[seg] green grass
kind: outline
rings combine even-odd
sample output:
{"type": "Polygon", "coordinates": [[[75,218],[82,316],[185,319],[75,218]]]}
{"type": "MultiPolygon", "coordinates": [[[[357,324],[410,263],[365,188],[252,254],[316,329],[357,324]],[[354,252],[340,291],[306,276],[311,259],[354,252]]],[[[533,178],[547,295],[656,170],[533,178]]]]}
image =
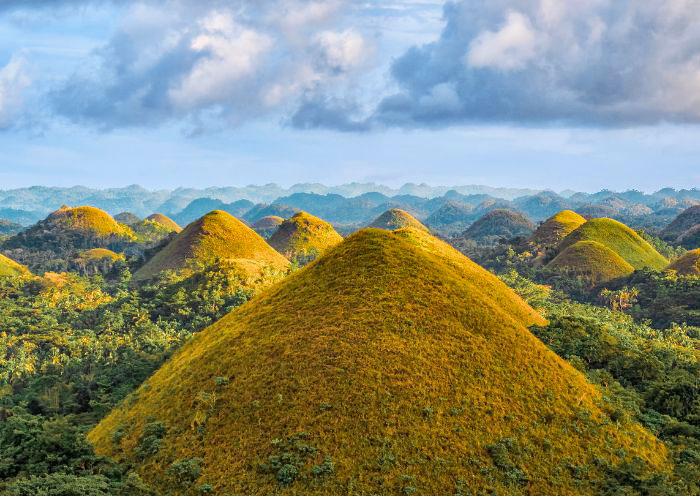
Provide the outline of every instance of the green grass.
{"type": "Polygon", "coordinates": [[[548,219],[537,228],[530,239],[531,242],[538,246],[554,248],[568,235],[586,222],[586,219],[574,211],[569,210],[565,210],[556,214],[548,219]]]}
{"type": "Polygon", "coordinates": [[[590,220],[575,230],[563,240],[559,247],[560,253],[580,241],[595,241],[605,246],[617,254],[635,269],[649,268],[659,270],[663,270],[669,263],[667,259],[660,254],[646,241],[626,225],[612,219],[604,218],[590,220]]]}
{"type": "Polygon", "coordinates": [[[526,327],[546,321],[501,281],[446,244],[419,230],[407,229],[391,232],[368,228],[354,234],[316,260],[198,334],[88,435],[98,452],[131,463],[143,477],[169,495],[193,494],[193,488],[210,485],[214,494],[279,495],[418,494],[450,495],[466,487],[484,494],[594,495],[594,480],[606,478],[601,465],[619,463],[624,454],[663,471],[668,465],[665,446],[636,423],[615,424],[598,405],[601,395],[576,369],[552,353],[526,327]],[[157,453],[139,459],[138,450],[146,425],[161,421],[165,431],[157,453]],[[197,470],[184,487],[168,475],[180,461],[197,459],[197,470]],[[588,468],[581,476],[568,469],[571,463],[588,468]]]}
{"type": "Polygon", "coordinates": [[[3,255],[0,254],[0,277],[11,277],[25,275],[30,275],[30,272],[28,268],[3,255]]]}
{"type": "Polygon", "coordinates": [[[331,224],[305,212],[299,212],[289,219],[285,220],[268,240],[270,245],[290,260],[306,257],[313,253],[319,254],[336,245],[343,240],[342,236],[336,232],[331,224]]]}
{"type": "Polygon", "coordinates": [[[632,274],[635,268],[609,248],[596,241],[580,241],[564,249],[546,267],[553,270],[561,271],[573,276],[582,276],[595,284],[605,282],[632,274]]]}

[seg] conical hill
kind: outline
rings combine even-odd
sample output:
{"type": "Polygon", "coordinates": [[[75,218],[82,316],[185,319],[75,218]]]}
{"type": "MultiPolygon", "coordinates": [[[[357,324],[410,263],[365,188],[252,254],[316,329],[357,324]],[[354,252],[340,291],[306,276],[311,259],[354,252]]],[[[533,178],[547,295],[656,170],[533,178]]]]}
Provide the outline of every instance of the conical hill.
{"type": "Polygon", "coordinates": [[[560,253],[546,266],[550,269],[565,272],[571,275],[581,276],[596,284],[627,276],[634,272],[635,268],[612,250],[597,241],[580,241],[568,247],[560,253]]]}
{"type": "Polygon", "coordinates": [[[372,222],[368,227],[389,230],[394,230],[404,228],[414,228],[428,232],[428,228],[425,226],[413,216],[404,210],[396,208],[393,208],[386,211],[372,222]]]}
{"type": "Polygon", "coordinates": [[[482,242],[490,242],[499,239],[508,239],[520,236],[530,236],[535,228],[534,224],[522,213],[509,209],[496,209],[485,214],[470,226],[463,234],[463,238],[475,240],[482,242]]]}
{"type": "Polygon", "coordinates": [[[284,221],[283,217],[275,216],[267,216],[262,218],[255,222],[252,226],[253,230],[254,230],[264,238],[267,239],[275,232],[284,221]]]}
{"type": "Polygon", "coordinates": [[[299,212],[282,223],[268,241],[271,246],[291,260],[315,257],[343,240],[342,236],[336,232],[331,224],[305,212],[299,212]]]}
{"type": "Polygon", "coordinates": [[[0,255],[0,277],[9,277],[25,275],[29,275],[31,274],[28,268],[1,254],[0,255]]]}
{"type": "Polygon", "coordinates": [[[534,232],[529,241],[534,244],[546,248],[554,248],[568,235],[586,222],[585,218],[574,211],[568,210],[564,210],[551,217],[541,224],[534,232]]]}
{"type": "Polygon", "coordinates": [[[215,210],[190,224],[169,243],[134,274],[134,279],[138,281],[152,278],[166,270],[178,271],[195,267],[198,264],[206,263],[216,259],[236,260],[242,268],[251,273],[259,271],[268,266],[278,270],[285,270],[289,262],[271,247],[256,233],[237,219],[224,211],[215,210]]]}
{"type": "Polygon", "coordinates": [[[669,265],[668,269],[676,271],[680,275],[685,275],[700,276],[700,249],[696,249],[687,252],[669,265]]]}
{"type": "Polygon", "coordinates": [[[170,218],[164,215],[165,214],[156,213],[147,217],[145,220],[153,222],[162,226],[173,232],[179,233],[183,230],[177,223],[170,218]]]}
{"type": "Polygon", "coordinates": [[[589,220],[574,231],[563,240],[558,249],[560,254],[570,246],[580,241],[595,241],[605,246],[617,254],[635,269],[640,269],[646,267],[662,271],[669,263],[667,259],[655,250],[656,249],[627,226],[615,220],[607,218],[598,218],[589,220]]]}
{"type": "Polygon", "coordinates": [[[349,237],[326,254],[198,334],[108,416],[88,436],[99,454],[112,456],[136,467],[142,477],[170,495],[191,494],[198,487],[209,487],[213,494],[241,495],[458,494],[458,490],[487,494],[591,495],[597,492],[591,480],[605,477],[605,465],[617,466],[625,455],[655,468],[666,469],[666,448],[638,424],[614,422],[596,405],[601,396],[578,371],[554,354],[526,328],[545,321],[498,279],[447,245],[413,228],[392,232],[368,228],[349,237]]]}
{"type": "Polygon", "coordinates": [[[664,239],[670,241],[675,241],[682,235],[690,229],[700,224],[700,205],[695,205],[688,208],[679,214],[666,228],[661,231],[660,236],[664,239]]]}

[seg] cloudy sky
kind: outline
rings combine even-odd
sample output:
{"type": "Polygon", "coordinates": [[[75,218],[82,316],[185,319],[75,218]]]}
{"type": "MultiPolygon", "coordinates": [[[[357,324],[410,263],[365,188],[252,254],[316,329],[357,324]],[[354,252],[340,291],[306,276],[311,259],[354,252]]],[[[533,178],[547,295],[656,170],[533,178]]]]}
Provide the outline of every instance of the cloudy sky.
{"type": "Polygon", "coordinates": [[[353,181],[386,183],[475,184],[585,190],[700,186],[700,0],[589,0],[585,2],[551,0],[0,0],[0,188],[34,185],[122,186],[136,182],[149,188],[311,182],[334,184],[353,181]]]}

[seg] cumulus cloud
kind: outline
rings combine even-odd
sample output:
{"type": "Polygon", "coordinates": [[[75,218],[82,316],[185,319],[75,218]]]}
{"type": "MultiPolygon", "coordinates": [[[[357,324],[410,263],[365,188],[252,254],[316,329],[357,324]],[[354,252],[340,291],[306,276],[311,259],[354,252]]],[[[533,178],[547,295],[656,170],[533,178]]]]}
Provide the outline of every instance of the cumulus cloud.
{"type": "MultiPolygon", "coordinates": [[[[447,2],[443,9],[444,29],[437,40],[407,49],[391,66],[391,78],[395,86],[363,120],[365,124],[407,127],[433,127],[486,122],[539,126],[560,125],[601,127],[647,125],[661,122],[700,123],[700,8],[700,0],[676,0],[640,2],[633,0],[594,0],[586,2],[559,0],[461,0],[447,2]]],[[[333,122],[327,116],[320,122],[333,122]]],[[[306,122],[314,121],[307,115],[306,122]]]]}
{"type": "Polygon", "coordinates": [[[129,9],[121,27],[104,47],[96,53],[94,66],[81,71],[52,93],[50,97],[53,107],[59,114],[76,122],[97,126],[105,130],[121,127],[159,124],[173,120],[188,120],[197,128],[212,122],[225,125],[233,125],[270,114],[287,112],[310,94],[331,92],[334,86],[343,84],[351,74],[366,63],[372,45],[361,33],[350,28],[337,29],[337,24],[349,8],[347,2],[336,0],[272,0],[265,2],[246,0],[231,2],[212,0],[170,0],[163,2],[135,2],[129,9]]]}
{"type": "Polygon", "coordinates": [[[31,81],[25,70],[24,65],[21,59],[14,57],[4,67],[0,68],[0,129],[8,129],[16,126],[19,118],[20,112],[23,106],[23,99],[25,90],[29,87],[31,81]]]}

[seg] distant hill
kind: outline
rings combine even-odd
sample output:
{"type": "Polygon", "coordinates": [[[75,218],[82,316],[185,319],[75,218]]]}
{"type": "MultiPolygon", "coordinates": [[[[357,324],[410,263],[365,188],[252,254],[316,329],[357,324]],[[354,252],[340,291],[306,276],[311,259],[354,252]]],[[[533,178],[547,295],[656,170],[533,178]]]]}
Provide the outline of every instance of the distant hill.
{"type": "Polygon", "coordinates": [[[563,239],[576,229],[585,223],[586,219],[577,213],[570,210],[565,210],[555,214],[540,225],[535,231],[529,240],[533,245],[547,249],[555,248],[563,239]]]}
{"type": "Polygon", "coordinates": [[[0,218],[0,235],[13,235],[18,233],[24,229],[22,225],[6,220],[0,218]]]}
{"type": "Polygon", "coordinates": [[[514,207],[517,211],[524,213],[529,218],[538,221],[548,218],[560,211],[571,208],[571,202],[551,191],[545,191],[535,195],[518,198],[513,201],[514,207]]]}
{"type": "Polygon", "coordinates": [[[158,213],[154,213],[146,218],[145,220],[156,223],[173,232],[179,233],[182,229],[178,224],[168,217],[162,214],[158,213]]]}
{"type": "Polygon", "coordinates": [[[695,249],[690,251],[689,251],[669,265],[668,269],[676,271],[679,275],[690,276],[700,276],[700,249],[695,249]]]}
{"type": "Polygon", "coordinates": [[[277,216],[267,216],[260,219],[253,224],[252,227],[259,235],[266,239],[270,237],[284,221],[283,217],[277,216]]]}
{"type": "Polygon", "coordinates": [[[216,259],[235,260],[244,272],[253,275],[268,266],[278,270],[285,270],[289,263],[285,258],[273,249],[256,233],[237,219],[226,212],[217,210],[209,213],[189,225],[133,275],[135,281],[150,279],[167,270],[178,271],[196,268],[197,264],[206,264],[216,259]]]}
{"type": "Polygon", "coordinates": [[[665,240],[674,242],[685,233],[696,226],[700,225],[700,205],[695,205],[686,209],[675,218],[666,228],[661,231],[660,236],[665,240]]]}
{"type": "Polygon", "coordinates": [[[118,223],[108,214],[102,210],[91,206],[70,207],[64,206],[51,214],[44,220],[11,238],[3,245],[7,248],[20,248],[40,250],[58,250],[83,249],[96,247],[109,248],[136,240],[135,235],[129,227],[118,223]]]}
{"type": "Polygon", "coordinates": [[[484,215],[471,226],[463,234],[464,238],[482,242],[493,242],[499,239],[509,239],[520,236],[530,236],[535,229],[534,224],[525,216],[519,212],[507,209],[496,209],[484,215]]]}
{"type": "Polygon", "coordinates": [[[214,210],[220,210],[225,211],[238,218],[243,216],[249,210],[254,207],[254,204],[248,200],[239,200],[232,203],[228,204],[218,199],[208,198],[198,198],[189,203],[183,210],[174,215],[173,220],[180,225],[186,225],[208,213],[214,210]]]}
{"type": "Polygon", "coordinates": [[[450,200],[429,216],[426,220],[426,225],[433,229],[448,232],[463,232],[470,225],[473,220],[473,213],[475,206],[463,204],[456,201],[450,200]]]}
{"type": "Polygon", "coordinates": [[[691,250],[700,247],[700,224],[699,224],[682,233],[676,240],[676,243],[680,244],[683,247],[691,250]]]}
{"type": "Polygon", "coordinates": [[[141,218],[130,212],[122,212],[114,216],[114,220],[120,223],[130,226],[137,223],[141,222],[142,220],[141,218]]]}
{"type": "Polygon", "coordinates": [[[28,268],[1,254],[0,255],[0,277],[12,277],[25,275],[29,275],[31,274],[28,268]]]}
{"type": "Polygon", "coordinates": [[[603,407],[602,394],[578,371],[553,353],[527,330],[546,321],[493,275],[425,232],[409,228],[393,232],[368,228],[353,235],[308,266],[198,334],[93,429],[88,436],[98,454],[110,456],[135,468],[143,479],[167,495],[179,496],[207,483],[217,495],[277,494],[337,496],[351,494],[407,494],[450,495],[487,487],[492,494],[597,495],[597,483],[625,457],[636,460],[641,473],[648,467],[662,471],[667,465],[665,445],[633,421],[615,422],[603,407]],[[191,474],[179,485],[177,473],[191,474]],[[572,469],[572,459],[585,473],[572,469]]]}
{"type": "Polygon", "coordinates": [[[371,223],[368,227],[389,230],[394,230],[409,227],[428,232],[428,228],[421,223],[417,219],[407,212],[403,210],[394,208],[387,211],[382,214],[371,223]]]}
{"type": "Polygon", "coordinates": [[[552,270],[562,271],[574,276],[582,276],[595,284],[603,283],[632,274],[636,269],[614,251],[597,241],[586,240],[588,241],[579,241],[569,246],[559,253],[546,267],[552,270]]]}
{"type": "Polygon", "coordinates": [[[299,212],[298,208],[277,204],[268,205],[262,204],[254,206],[243,215],[243,218],[247,223],[252,224],[265,217],[275,216],[284,218],[288,218],[299,212]]]}
{"type": "Polygon", "coordinates": [[[290,260],[304,262],[314,258],[342,241],[342,236],[336,232],[332,225],[320,219],[305,212],[299,212],[282,223],[268,241],[271,246],[290,260]]]}
{"type": "Polygon", "coordinates": [[[621,257],[635,269],[640,269],[646,267],[662,271],[668,264],[668,260],[656,251],[652,246],[629,227],[615,220],[605,218],[591,219],[571,233],[563,240],[558,249],[560,254],[569,247],[581,241],[595,241],[605,246],[621,257]]]}

